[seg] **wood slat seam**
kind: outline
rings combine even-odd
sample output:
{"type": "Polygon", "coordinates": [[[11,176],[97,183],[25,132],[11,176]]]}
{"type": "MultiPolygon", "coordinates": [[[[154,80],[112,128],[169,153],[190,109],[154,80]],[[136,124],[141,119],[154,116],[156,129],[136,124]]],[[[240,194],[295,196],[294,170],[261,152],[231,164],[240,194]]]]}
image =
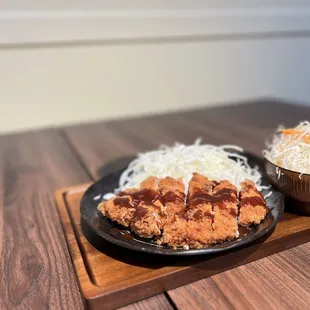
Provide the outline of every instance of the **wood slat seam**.
{"type": "Polygon", "coordinates": [[[78,162],[80,166],[84,171],[89,178],[90,180],[94,180],[94,179],[91,173],[86,164],[80,155],[73,143],[72,144],[70,139],[63,128],[61,129],[60,130],[60,136],[63,138],[71,152],[78,162]]]}

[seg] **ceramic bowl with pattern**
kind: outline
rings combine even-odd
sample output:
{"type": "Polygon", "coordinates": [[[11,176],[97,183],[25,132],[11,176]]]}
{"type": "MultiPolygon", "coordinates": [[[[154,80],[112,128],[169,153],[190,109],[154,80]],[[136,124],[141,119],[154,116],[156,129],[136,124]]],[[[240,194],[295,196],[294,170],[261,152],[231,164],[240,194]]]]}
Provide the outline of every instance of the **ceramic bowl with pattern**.
{"type": "Polygon", "coordinates": [[[273,185],[278,190],[288,197],[289,204],[290,210],[295,211],[299,213],[310,214],[310,174],[304,174],[286,169],[276,165],[270,161],[265,157],[265,169],[270,181],[273,185]]]}

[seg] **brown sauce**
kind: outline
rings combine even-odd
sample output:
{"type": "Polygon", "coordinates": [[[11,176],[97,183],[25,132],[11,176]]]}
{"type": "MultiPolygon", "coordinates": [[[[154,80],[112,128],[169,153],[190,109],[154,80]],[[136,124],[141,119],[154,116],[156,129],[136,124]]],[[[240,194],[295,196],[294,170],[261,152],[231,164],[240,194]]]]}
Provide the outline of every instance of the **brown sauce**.
{"type": "Polygon", "coordinates": [[[116,235],[120,234],[121,231],[117,228],[115,227],[112,227],[112,229],[111,227],[109,231],[113,234],[116,235]]]}
{"type": "Polygon", "coordinates": [[[134,207],[137,207],[141,201],[145,202],[145,204],[152,206],[156,200],[160,199],[160,195],[154,190],[150,189],[143,189],[136,192],[132,193],[121,192],[119,195],[120,197],[123,196],[130,196],[132,199],[134,207]]]}
{"type": "Polygon", "coordinates": [[[193,216],[194,219],[196,220],[200,220],[205,218],[212,219],[213,219],[213,215],[211,213],[207,212],[203,212],[202,210],[199,210],[195,212],[193,216]]]}
{"type": "Polygon", "coordinates": [[[185,194],[183,193],[179,193],[177,194],[173,192],[170,191],[161,197],[161,203],[164,205],[168,203],[175,203],[179,202],[180,203],[184,202],[185,194]]]}
{"type": "Polygon", "coordinates": [[[247,205],[254,206],[258,205],[263,206],[264,206],[265,208],[266,204],[263,198],[258,196],[254,196],[252,197],[246,197],[241,199],[240,207],[247,205]]]}
{"type": "Polygon", "coordinates": [[[238,213],[238,210],[234,208],[230,208],[229,214],[234,217],[237,217],[238,213]]]}
{"type": "MultiPolygon", "coordinates": [[[[225,201],[220,201],[222,202],[217,202],[215,206],[220,210],[225,210],[225,211],[229,208],[228,207],[225,203],[225,201]]],[[[231,207],[230,206],[228,214],[233,217],[237,217],[238,213],[237,205],[235,208],[231,207]]],[[[224,212],[225,215],[226,212],[224,212]]]]}
{"type": "Polygon", "coordinates": [[[137,207],[137,208],[135,212],[132,220],[134,221],[138,221],[144,217],[149,213],[149,209],[146,208],[142,206],[141,206],[137,207]]]}
{"type": "Polygon", "coordinates": [[[250,227],[239,225],[238,224],[239,237],[243,237],[248,235],[250,231],[250,227]]]}
{"type": "Polygon", "coordinates": [[[123,237],[124,239],[128,240],[132,240],[134,239],[133,235],[130,235],[132,234],[128,231],[121,231],[120,233],[123,237]]]}
{"type": "Polygon", "coordinates": [[[113,201],[115,205],[117,205],[124,208],[133,208],[133,207],[130,203],[130,202],[129,198],[115,198],[113,201]]]}
{"type": "Polygon", "coordinates": [[[206,203],[214,203],[226,201],[229,202],[236,202],[236,200],[237,194],[235,190],[230,188],[225,188],[212,195],[206,193],[198,192],[194,193],[192,197],[189,200],[189,204],[191,207],[206,203]]]}

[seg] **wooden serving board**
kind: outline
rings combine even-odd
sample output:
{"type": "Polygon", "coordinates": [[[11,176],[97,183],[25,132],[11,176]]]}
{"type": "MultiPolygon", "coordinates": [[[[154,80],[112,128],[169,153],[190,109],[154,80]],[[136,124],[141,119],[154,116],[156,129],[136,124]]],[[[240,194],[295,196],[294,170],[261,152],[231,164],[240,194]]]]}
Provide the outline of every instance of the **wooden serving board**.
{"type": "Polygon", "coordinates": [[[224,271],[287,249],[294,246],[310,241],[310,217],[302,216],[286,213],[281,218],[272,234],[248,246],[242,248],[216,255],[201,256],[184,258],[178,257],[163,257],[129,251],[106,242],[102,243],[101,252],[93,247],[84,236],[81,228],[80,209],[80,199],[90,183],[58,190],[55,195],[67,242],[83,296],[86,304],[91,309],[111,309],[126,305],[137,301],[224,271]]]}

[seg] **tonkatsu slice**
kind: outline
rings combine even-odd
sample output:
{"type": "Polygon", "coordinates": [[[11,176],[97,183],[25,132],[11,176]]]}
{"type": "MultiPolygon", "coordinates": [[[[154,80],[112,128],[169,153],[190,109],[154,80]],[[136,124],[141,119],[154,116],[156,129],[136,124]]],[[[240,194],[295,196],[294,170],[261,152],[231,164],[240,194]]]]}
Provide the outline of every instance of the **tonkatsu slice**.
{"type": "Polygon", "coordinates": [[[183,182],[179,179],[175,179],[170,177],[166,177],[161,180],[159,184],[159,191],[162,197],[162,202],[165,207],[167,217],[163,227],[162,238],[157,242],[160,244],[167,244],[173,248],[180,247],[188,248],[187,241],[187,222],[185,216],[186,211],[185,198],[185,187],[183,182]]]}
{"type": "Polygon", "coordinates": [[[185,186],[181,179],[176,179],[169,177],[167,177],[160,180],[159,185],[159,192],[161,195],[161,200],[166,209],[167,217],[168,221],[173,219],[175,215],[181,215],[185,214],[186,210],[185,201],[185,186]]]}
{"type": "Polygon", "coordinates": [[[136,204],[131,194],[132,194],[138,191],[138,189],[128,189],[123,192],[121,196],[117,196],[109,199],[109,200],[102,202],[98,205],[98,210],[105,216],[116,222],[121,225],[126,226],[124,227],[129,227],[133,217],[136,210],[136,204]]]}
{"type": "Polygon", "coordinates": [[[200,248],[205,247],[213,242],[212,233],[213,213],[211,199],[212,201],[212,189],[214,185],[214,182],[203,176],[197,173],[194,173],[192,178],[189,183],[188,198],[187,202],[188,210],[186,215],[188,220],[187,225],[188,243],[190,247],[196,248],[200,248]]]}
{"type": "Polygon", "coordinates": [[[164,207],[161,202],[161,197],[158,192],[159,179],[154,177],[150,177],[141,183],[140,187],[140,191],[134,195],[138,198],[138,205],[132,219],[130,226],[133,231],[141,237],[148,238],[152,238],[156,236],[160,236],[163,225],[166,218],[166,212],[164,207]]]}
{"type": "Polygon", "coordinates": [[[159,244],[165,244],[170,246],[174,248],[182,247],[186,249],[190,249],[189,248],[187,241],[187,221],[184,215],[176,215],[167,222],[166,223],[164,227],[162,237],[156,242],[159,244]]]}
{"type": "Polygon", "coordinates": [[[213,238],[215,242],[222,242],[226,240],[231,240],[239,236],[237,219],[238,211],[238,205],[237,190],[235,186],[228,181],[224,180],[219,183],[213,190],[213,206],[214,210],[213,231],[213,238]]]}
{"type": "Polygon", "coordinates": [[[133,231],[141,237],[148,238],[152,238],[156,236],[161,236],[161,230],[163,226],[163,219],[165,216],[165,212],[164,208],[160,202],[161,201],[157,201],[152,204],[154,205],[149,205],[145,202],[141,202],[137,208],[133,216],[130,227],[133,231]]]}
{"type": "Polygon", "coordinates": [[[247,180],[241,183],[240,199],[239,222],[242,225],[259,224],[266,216],[268,212],[266,205],[266,201],[262,195],[257,189],[254,182],[247,180]]]}

